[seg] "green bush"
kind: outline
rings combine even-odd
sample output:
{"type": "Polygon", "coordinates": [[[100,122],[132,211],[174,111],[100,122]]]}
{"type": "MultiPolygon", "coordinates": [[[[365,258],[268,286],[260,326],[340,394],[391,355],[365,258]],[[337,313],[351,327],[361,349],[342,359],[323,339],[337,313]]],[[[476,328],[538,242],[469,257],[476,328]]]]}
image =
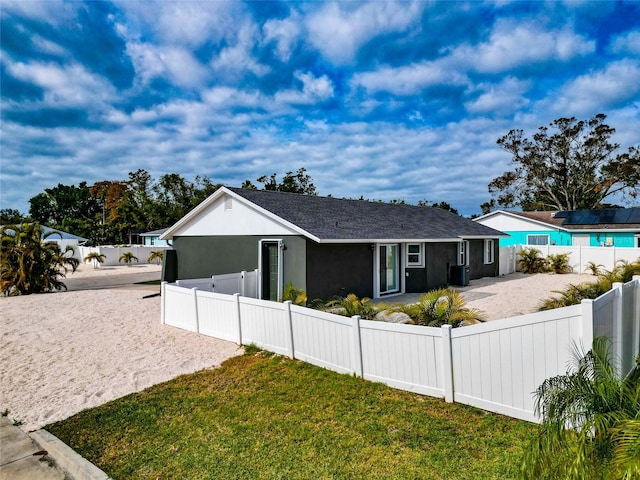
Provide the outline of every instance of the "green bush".
{"type": "Polygon", "coordinates": [[[439,289],[428,292],[421,297],[417,303],[409,305],[400,305],[396,308],[411,317],[411,323],[418,325],[437,327],[448,324],[454,327],[478,323],[484,321],[484,316],[480,311],[466,307],[463,297],[455,290],[451,289],[439,289]]]}
{"type": "Polygon", "coordinates": [[[569,253],[562,253],[558,254],[550,254],[547,258],[547,270],[559,274],[569,273],[573,271],[573,268],[569,264],[569,253]]]}
{"type": "Polygon", "coordinates": [[[285,285],[281,302],[290,301],[296,305],[302,306],[306,306],[307,300],[307,296],[306,292],[302,289],[298,289],[294,288],[292,282],[290,282],[285,285]]]}
{"type": "Polygon", "coordinates": [[[360,298],[356,295],[351,293],[344,297],[337,296],[327,301],[321,309],[325,310],[329,310],[335,313],[349,317],[357,315],[364,319],[372,320],[378,312],[382,310],[383,308],[379,306],[377,307],[370,303],[370,299],[366,297],[360,298]]]}
{"type": "Polygon", "coordinates": [[[519,266],[522,271],[529,274],[535,273],[539,273],[547,271],[547,260],[542,257],[540,251],[534,248],[524,248],[517,254],[520,258],[518,261],[519,266]]]}

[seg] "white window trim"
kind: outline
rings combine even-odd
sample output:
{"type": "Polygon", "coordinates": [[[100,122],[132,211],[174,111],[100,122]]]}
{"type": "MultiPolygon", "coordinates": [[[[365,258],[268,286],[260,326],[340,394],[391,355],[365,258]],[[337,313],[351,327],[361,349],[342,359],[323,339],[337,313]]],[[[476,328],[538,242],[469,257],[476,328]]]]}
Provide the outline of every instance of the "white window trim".
{"type": "Polygon", "coordinates": [[[495,245],[493,239],[484,239],[484,265],[493,264],[495,261],[495,245]]]}
{"type": "Polygon", "coordinates": [[[536,246],[546,246],[550,245],[550,235],[548,234],[527,234],[527,245],[536,246]],[[529,242],[529,238],[533,236],[539,236],[539,237],[543,236],[547,238],[547,243],[543,245],[537,244],[530,244],[529,242]]]}
{"type": "Polygon", "coordinates": [[[424,254],[424,243],[407,243],[404,245],[405,255],[405,266],[409,268],[417,268],[424,267],[425,263],[424,254]],[[409,246],[415,246],[416,244],[419,248],[419,253],[409,253],[409,246]],[[410,255],[419,255],[419,262],[411,262],[409,259],[410,255]]]}
{"type": "Polygon", "coordinates": [[[469,266],[469,241],[464,240],[459,243],[458,250],[458,266],[469,266]]]}

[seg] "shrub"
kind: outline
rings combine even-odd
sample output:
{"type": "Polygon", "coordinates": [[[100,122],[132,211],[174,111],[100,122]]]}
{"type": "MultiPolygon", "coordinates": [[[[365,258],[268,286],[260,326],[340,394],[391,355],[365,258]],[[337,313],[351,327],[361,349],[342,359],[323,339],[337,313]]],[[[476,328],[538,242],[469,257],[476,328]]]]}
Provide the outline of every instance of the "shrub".
{"type": "Polygon", "coordinates": [[[294,305],[305,306],[307,302],[307,295],[305,291],[301,289],[295,289],[291,281],[284,286],[283,296],[281,302],[287,301],[291,301],[294,305]]]}
{"type": "Polygon", "coordinates": [[[523,272],[528,274],[544,272],[547,271],[547,261],[541,256],[541,252],[534,248],[524,248],[517,254],[520,258],[518,261],[520,268],[523,272]]]}
{"type": "Polygon", "coordinates": [[[557,274],[571,273],[573,269],[569,264],[569,253],[561,253],[559,254],[550,254],[547,259],[547,269],[557,274]]]}
{"type": "Polygon", "coordinates": [[[124,261],[127,265],[128,267],[134,260],[138,263],[138,258],[131,252],[123,252],[119,258],[119,262],[123,262],[124,261]]]}
{"type": "Polygon", "coordinates": [[[456,290],[450,289],[439,289],[428,292],[421,297],[417,303],[409,305],[400,305],[397,308],[411,317],[411,323],[418,325],[437,327],[447,324],[453,327],[457,327],[465,325],[478,323],[484,321],[484,316],[480,311],[466,307],[463,298],[456,290]]]}
{"type": "Polygon", "coordinates": [[[372,320],[381,308],[379,308],[369,303],[370,299],[366,297],[360,298],[356,295],[351,293],[344,297],[334,297],[324,304],[324,309],[328,309],[335,313],[349,317],[357,315],[364,319],[372,320]]]}
{"type": "Polygon", "coordinates": [[[559,297],[552,297],[545,300],[538,306],[538,311],[550,310],[578,304],[584,299],[594,299],[605,293],[611,289],[611,282],[605,279],[601,279],[594,283],[583,283],[576,285],[570,284],[562,291],[552,291],[560,295],[559,297]]]}
{"type": "Polygon", "coordinates": [[[595,276],[598,276],[602,274],[604,270],[604,265],[600,264],[596,264],[595,262],[591,261],[587,263],[585,270],[595,276]]]}

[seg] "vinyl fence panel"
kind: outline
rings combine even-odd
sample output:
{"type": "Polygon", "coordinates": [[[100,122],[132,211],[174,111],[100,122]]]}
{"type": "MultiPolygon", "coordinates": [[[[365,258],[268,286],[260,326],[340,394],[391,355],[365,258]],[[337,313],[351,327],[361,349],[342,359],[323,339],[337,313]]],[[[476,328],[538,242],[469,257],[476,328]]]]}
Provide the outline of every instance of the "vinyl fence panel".
{"type": "Polygon", "coordinates": [[[363,378],[384,383],[396,388],[444,398],[444,384],[442,338],[442,330],[438,328],[397,324],[364,320],[360,322],[363,371],[363,378]]]}
{"type": "Polygon", "coordinates": [[[212,278],[213,288],[213,292],[217,293],[224,294],[232,295],[236,293],[242,293],[242,272],[235,273],[220,275],[214,275],[212,278]]]}
{"type": "Polygon", "coordinates": [[[284,304],[280,303],[243,297],[240,297],[240,313],[242,321],[242,336],[244,345],[254,343],[261,348],[283,355],[287,355],[287,340],[288,328],[284,310],[284,304]]]}
{"type": "Polygon", "coordinates": [[[197,302],[199,326],[200,333],[225,340],[237,342],[239,338],[238,308],[236,296],[219,294],[201,291],[197,291],[197,302]]]}
{"type": "Polygon", "coordinates": [[[565,372],[567,364],[571,357],[572,345],[580,343],[582,330],[581,304],[557,310],[532,314],[452,330],[452,354],[454,361],[453,372],[455,401],[467,404],[530,421],[535,421],[533,392],[545,379],[565,372]]]}
{"type": "Polygon", "coordinates": [[[164,323],[176,327],[191,331],[198,331],[197,322],[197,311],[193,293],[191,289],[184,288],[172,285],[166,284],[163,292],[166,297],[164,300],[164,323]]]}
{"type": "Polygon", "coordinates": [[[341,373],[353,374],[355,370],[352,349],[353,333],[352,320],[346,317],[292,305],[291,310],[291,321],[293,340],[294,358],[341,373]]]}
{"type": "Polygon", "coordinates": [[[212,277],[207,277],[205,278],[193,279],[177,280],[176,283],[177,286],[187,288],[196,288],[203,291],[211,292],[213,291],[212,282],[212,277]]]}

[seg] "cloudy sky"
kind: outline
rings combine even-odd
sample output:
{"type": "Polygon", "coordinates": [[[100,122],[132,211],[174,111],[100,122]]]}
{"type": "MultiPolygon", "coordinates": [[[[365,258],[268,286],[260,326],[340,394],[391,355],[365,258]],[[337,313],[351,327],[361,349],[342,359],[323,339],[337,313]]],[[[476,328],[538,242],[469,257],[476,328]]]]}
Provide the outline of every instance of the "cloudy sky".
{"type": "Polygon", "coordinates": [[[155,176],[176,172],[191,180],[197,174],[234,187],[263,175],[306,167],[321,195],[390,199],[446,201],[465,214],[479,213],[479,205],[490,198],[486,184],[509,168],[510,157],[495,141],[514,127],[530,133],[559,117],[574,116],[582,120],[600,112],[607,114],[607,123],[617,129],[615,140],[624,147],[640,144],[640,2],[479,2],[278,2],[170,1],[1,1],[1,207],[28,212],[28,199],[57,183],[126,179],[128,172],[143,168],[155,176]]]}

